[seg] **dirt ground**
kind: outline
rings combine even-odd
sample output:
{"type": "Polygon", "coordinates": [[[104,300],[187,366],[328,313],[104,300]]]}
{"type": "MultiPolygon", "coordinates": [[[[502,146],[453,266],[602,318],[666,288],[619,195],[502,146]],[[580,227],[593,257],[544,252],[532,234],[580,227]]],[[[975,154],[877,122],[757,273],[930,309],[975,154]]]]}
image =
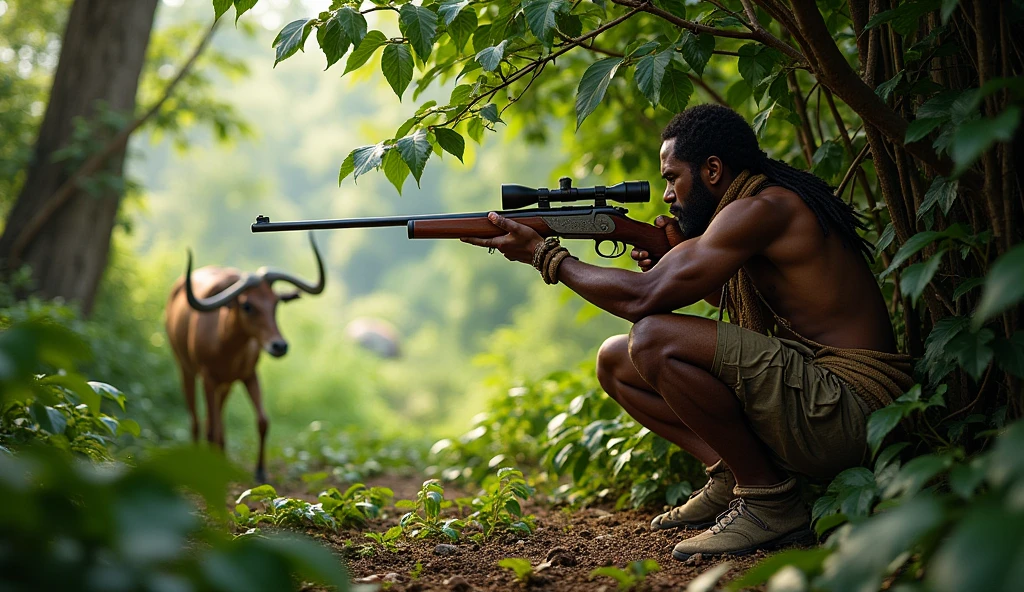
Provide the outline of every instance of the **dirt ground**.
{"type": "MultiPolygon", "coordinates": [[[[671,558],[671,550],[677,542],[700,531],[650,531],[649,523],[656,509],[614,511],[610,508],[590,508],[579,510],[550,507],[532,500],[524,504],[524,512],[535,516],[537,529],[531,536],[499,535],[479,546],[471,541],[421,540],[400,539],[397,553],[380,549],[368,557],[354,550],[371,542],[363,532],[383,532],[397,524],[402,512],[394,508],[362,530],[312,531],[306,533],[325,543],[346,558],[351,576],[356,583],[374,583],[384,590],[400,592],[455,591],[507,591],[511,590],[613,592],[619,584],[608,576],[591,577],[592,570],[605,566],[625,568],[630,561],[654,559],[661,569],[647,576],[639,590],[657,591],[684,590],[693,579],[721,562],[696,556],[684,563],[671,558]],[[511,557],[529,560],[536,574],[528,585],[520,584],[512,570],[498,566],[500,560],[511,557]]],[[[414,499],[422,481],[415,479],[380,478],[368,480],[367,485],[387,486],[394,490],[396,499],[414,499]]],[[[731,568],[721,582],[733,579],[767,555],[762,552],[754,555],[731,559],[731,568]]],[[[446,485],[446,499],[455,499],[454,489],[446,485]]],[[[313,496],[294,492],[287,495],[313,500],[313,496]]],[[[454,518],[458,515],[453,508],[446,511],[454,518]]]]}

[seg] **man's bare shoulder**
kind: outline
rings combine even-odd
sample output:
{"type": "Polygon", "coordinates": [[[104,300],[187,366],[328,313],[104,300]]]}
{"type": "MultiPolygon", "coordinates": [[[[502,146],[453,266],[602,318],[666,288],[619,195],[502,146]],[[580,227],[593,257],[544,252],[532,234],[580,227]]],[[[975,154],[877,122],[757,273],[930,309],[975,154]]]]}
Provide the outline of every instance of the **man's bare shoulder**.
{"type": "Polygon", "coordinates": [[[749,232],[753,230],[760,232],[775,232],[784,229],[795,214],[799,211],[802,201],[798,195],[784,188],[772,187],[750,197],[737,200],[725,206],[712,222],[712,227],[721,232],[749,232]]]}

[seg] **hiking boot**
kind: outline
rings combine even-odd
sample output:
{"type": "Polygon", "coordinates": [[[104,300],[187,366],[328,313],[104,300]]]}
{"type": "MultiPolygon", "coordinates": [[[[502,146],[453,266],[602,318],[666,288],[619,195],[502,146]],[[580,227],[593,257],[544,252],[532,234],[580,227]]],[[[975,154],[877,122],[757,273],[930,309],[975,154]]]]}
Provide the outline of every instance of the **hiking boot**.
{"type": "Polygon", "coordinates": [[[732,492],[736,482],[731,470],[721,460],[705,470],[709,478],[707,483],[700,489],[692,493],[686,503],[654,518],[651,523],[651,530],[679,528],[690,528],[697,529],[706,528],[714,524],[716,517],[728,508],[729,503],[734,497],[732,492]]]}
{"type": "Polygon", "coordinates": [[[813,536],[809,529],[809,516],[798,495],[795,479],[791,477],[778,485],[765,487],[736,486],[732,492],[738,497],[730,502],[728,510],[719,515],[713,526],[701,534],[685,540],[676,545],[672,554],[676,560],[685,560],[697,553],[707,556],[722,555],[746,555],[762,549],[772,549],[788,545],[813,542],[813,536]]]}

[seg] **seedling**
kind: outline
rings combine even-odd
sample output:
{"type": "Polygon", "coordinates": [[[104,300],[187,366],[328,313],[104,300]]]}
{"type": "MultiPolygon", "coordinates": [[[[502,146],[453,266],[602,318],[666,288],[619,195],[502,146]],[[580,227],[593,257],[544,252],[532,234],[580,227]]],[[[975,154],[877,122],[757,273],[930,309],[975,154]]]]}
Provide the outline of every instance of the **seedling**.
{"type": "Polygon", "coordinates": [[[519,499],[526,501],[535,490],[526,483],[523,473],[515,468],[504,467],[497,472],[498,480],[488,492],[473,500],[472,504],[476,511],[468,518],[480,524],[483,539],[489,538],[497,531],[512,531],[528,535],[533,532],[533,516],[523,516],[522,508],[519,499]]]}
{"type": "Polygon", "coordinates": [[[642,561],[634,561],[629,563],[625,569],[612,566],[603,567],[593,570],[590,574],[591,579],[597,576],[607,576],[615,579],[618,583],[618,590],[621,592],[626,592],[637,588],[642,585],[648,574],[659,571],[660,567],[656,561],[652,559],[646,559],[642,561]]]}
{"type": "Polygon", "coordinates": [[[499,561],[498,564],[501,567],[512,570],[515,574],[517,580],[526,587],[532,581],[535,576],[532,565],[529,560],[521,558],[506,558],[499,561]]]}
{"type": "Polygon", "coordinates": [[[282,497],[278,497],[275,489],[269,485],[262,485],[243,492],[236,501],[234,520],[239,527],[250,528],[265,522],[277,526],[318,527],[336,530],[337,524],[333,517],[324,511],[321,503],[311,504],[303,500],[282,497]],[[253,512],[244,501],[259,503],[263,506],[263,512],[253,512]]]}
{"type": "MultiPolygon", "coordinates": [[[[364,536],[372,540],[382,547],[385,551],[394,552],[399,551],[396,542],[400,537],[403,529],[399,526],[394,526],[383,534],[377,533],[365,533],[364,536]]],[[[371,551],[372,553],[372,546],[370,546],[371,551]]]]}
{"type": "Polygon", "coordinates": [[[464,522],[458,519],[450,519],[444,520],[439,516],[442,508],[450,507],[451,502],[444,500],[444,491],[438,480],[431,479],[424,482],[415,501],[407,500],[401,500],[395,504],[397,508],[410,509],[400,520],[400,526],[403,532],[414,538],[423,538],[443,536],[453,541],[458,541],[464,522]]]}
{"type": "Polygon", "coordinates": [[[423,570],[423,565],[421,561],[417,560],[417,561],[413,569],[409,573],[410,578],[415,581],[418,580],[423,570]]]}

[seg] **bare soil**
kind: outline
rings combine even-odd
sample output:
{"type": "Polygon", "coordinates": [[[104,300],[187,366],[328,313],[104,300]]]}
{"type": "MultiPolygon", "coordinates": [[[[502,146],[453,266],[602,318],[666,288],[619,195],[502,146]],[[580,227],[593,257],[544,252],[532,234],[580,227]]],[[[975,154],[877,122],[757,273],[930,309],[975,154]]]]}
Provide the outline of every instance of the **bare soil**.
{"type": "MultiPolygon", "coordinates": [[[[379,519],[371,521],[367,528],[332,531],[307,531],[309,535],[331,547],[339,555],[345,557],[351,576],[356,583],[375,583],[385,590],[400,592],[454,591],[507,591],[511,590],[611,592],[617,590],[618,582],[607,576],[591,577],[592,570],[605,566],[625,568],[630,561],[653,559],[660,565],[660,571],[648,575],[638,590],[656,591],[683,590],[695,577],[719,564],[721,560],[694,556],[684,563],[673,559],[671,553],[674,544],[700,531],[650,531],[649,522],[659,509],[615,511],[611,508],[592,507],[583,509],[557,508],[532,500],[524,504],[524,512],[535,516],[537,529],[531,536],[498,535],[480,545],[468,540],[456,542],[438,539],[421,540],[399,539],[397,552],[390,552],[379,547],[370,555],[358,552],[359,547],[376,544],[364,536],[365,532],[383,532],[397,524],[402,512],[392,507],[379,519]],[[498,565],[499,560],[510,557],[528,559],[536,572],[527,584],[520,583],[512,571],[498,565]]],[[[415,478],[382,477],[368,480],[367,485],[391,487],[397,499],[414,499],[422,481],[415,478]]],[[[733,579],[765,557],[765,552],[729,559],[731,567],[722,581],[733,579]]],[[[446,484],[446,499],[464,496],[446,484]]],[[[308,493],[291,492],[290,497],[313,499],[308,493]]],[[[451,508],[445,512],[457,518],[457,510],[451,508]]]]}

